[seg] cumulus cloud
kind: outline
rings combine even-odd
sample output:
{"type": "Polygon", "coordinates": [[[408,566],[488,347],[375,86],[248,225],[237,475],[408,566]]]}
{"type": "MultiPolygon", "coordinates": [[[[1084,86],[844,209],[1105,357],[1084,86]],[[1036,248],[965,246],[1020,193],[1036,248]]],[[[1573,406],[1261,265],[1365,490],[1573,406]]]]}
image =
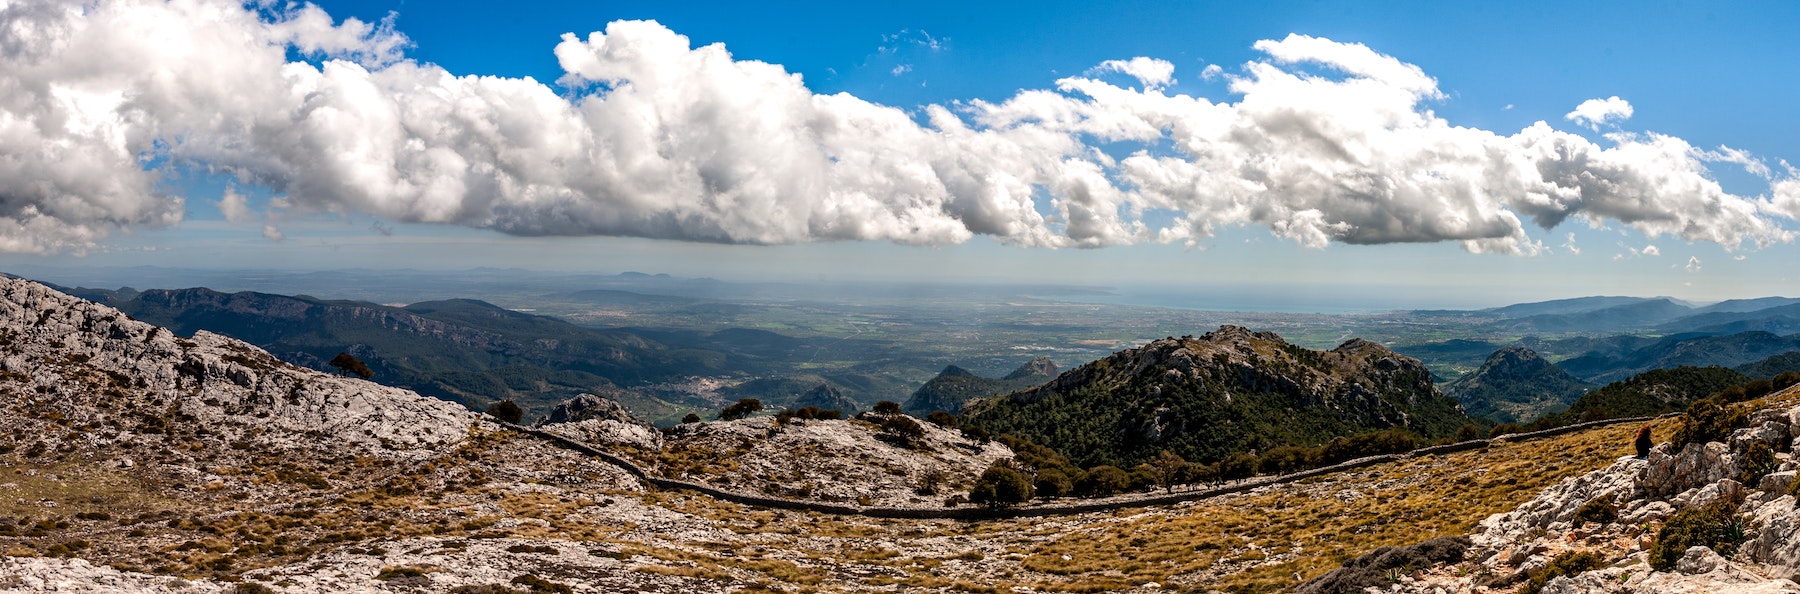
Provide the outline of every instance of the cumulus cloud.
{"type": "MultiPolygon", "coordinates": [[[[844,94],[819,95],[781,66],[732,56],[721,43],[701,46],[653,21],[619,21],[586,35],[567,34],[552,50],[565,74],[552,86],[533,80],[454,73],[404,57],[410,44],[392,22],[335,21],[312,5],[262,10],[223,0],[116,0],[93,2],[22,0],[0,6],[0,145],[0,251],[78,251],[121,229],[174,224],[185,205],[162,181],[170,167],[200,166],[277,195],[269,206],[295,213],[359,213],[394,221],[463,225],[520,235],[606,235],[754,244],[866,239],[935,246],[986,235],[1019,246],[1095,247],[1153,241],[1199,244],[1225,226],[1258,225],[1304,246],[1456,241],[1469,251],[1529,254],[1546,251],[1525,223],[1549,230],[1572,217],[1598,227],[1611,220],[1646,234],[1717,243],[1729,249],[1791,241],[1794,233],[1776,222],[1800,216],[1800,188],[1773,181],[1771,198],[1747,198],[1726,192],[1710,177],[1708,162],[1752,163],[1750,155],[1697,149],[1678,137],[1616,131],[1597,141],[1540,122],[1512,134],[1451,125],[1430,108],[1446,97],[1422,69],[1362,45],[1300,35],[1255,43],[1262,56],[1232,72],[1210,66],[1202,75],[1226,81],[1231,100],[1164,94],[1174,78],[1170,62],[1148,58],[1123,59],[996,102],[976,100],[907,111],[844,94]],[[1095,77],[1113,72],[1131,75],[1141,88],[1121,87],[1095,77]]],[[[1609,99],[1569,117],[1586,126],[1627,116],[1630,105],[1609,99]]],[[[941,41],[922,32],[885,39],[886,47],[942,48],[941,41]]],[[[230,192],[218,204],[228,217],[251,214],[230,192]]]]}
{"type": "Polygon", "coordinates": [[[1571,232],[1567,234],[1566,241],[1562,246],[1573,254],[1578,255],[1582,252],[1576,243],[1576,238],[1575,233],[1571,232]]]}
{"type": "Polygon", "coordinates": [[[1684,267],[1688,272],[1698,272],[1702,269],[1701,261],[1695,256],[1690,256],[1690,257],[1684,267]]]}
{"type": "Polygon", "coordinates": [[[1633,113],[1633,108],[1628,101],[1624,100],[1617,96],[1612,96],[1605,99],[1590,99],[1577,106],[1575,110],[1565,114],[1564,118],[1597,131],[1599,126],[1609,121],[1622,121],[1631,117],[1633,113]]]}
{"type": "Polygon", "coordinates": [[[217,206],[221,213],[228,222],[235,224],[249,221],[252,217],[251,210],[248,205],[246,196],[238,192],[232,187],[227,187],[222,198],[218,201],[217,206]]]}
{"type": "Polygon", "coordinates": [[[1174,83],[1174,65],[1169,61],[1144,57],[1135,57],[1128,60],[1107,60],[1092,70],[1095,72],[1116,72],[1125,74],[1138,80],[1145,90],[1159,90],[1174,83]]]}

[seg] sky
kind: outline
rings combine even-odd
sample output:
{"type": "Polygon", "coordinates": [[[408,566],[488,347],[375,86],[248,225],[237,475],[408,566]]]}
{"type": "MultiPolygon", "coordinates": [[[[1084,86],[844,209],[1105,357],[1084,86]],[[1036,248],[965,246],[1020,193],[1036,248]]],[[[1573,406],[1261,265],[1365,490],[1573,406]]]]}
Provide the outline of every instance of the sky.
{"type": "Polygon", "coordinates": [[[1793,3],[1160,3],[780,3],[348,1],[284,2],[0,0],[0,215],[0,270],[35,272],[114,266],[270,269],[515,267],[550,271],[649,272],[748,280],[1067,283],[1191,292],[1250,286],[1266,293],[1392,295],[1410,307],[1468,307],[1597,294],[1679,297],[1696,301],[1800,293],[1800,188],[1798,128],[1800,6],[1793,3]]]}

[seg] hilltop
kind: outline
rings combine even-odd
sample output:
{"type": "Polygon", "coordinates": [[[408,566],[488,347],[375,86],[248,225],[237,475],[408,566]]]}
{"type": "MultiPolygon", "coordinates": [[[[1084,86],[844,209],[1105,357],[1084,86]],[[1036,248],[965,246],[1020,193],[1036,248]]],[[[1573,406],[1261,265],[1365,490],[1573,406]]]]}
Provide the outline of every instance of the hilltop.
{"type": "Polygon", "coordinates": [[[1523,422],[1535,419],[1547,412],[1562,410],[1579,398],[1590,386],[1527,348],[1514,346],[1494,351],[1479,369],[1456,379],[1442,388],[1443,393],[1461,403],[1470,415],[1505,422],[1523,422]]]}
{"type": "Polygon", "coordinates": [[[1014,433],[1058,450],[1082,468],[1096,464],[1132,466],[1166,448],[1191,461],[1217,461],[1232,453],[1271,448],[1278,445],[1317,446],[1337,437],[1390,428],[1407,429],[1428,437],[1446,437],[1472,421],[1454,402],[1437,391],[1422,363],[1365,340],[1353,339],[1330,351],[1312,351],[1288,343],[1276,334],[1226,326],[1199,337],[1166,338],[1077,367],[1038,387],[978,402],[964,413],[970,422],[994,434],[1014,433]]]}
{"type": "Polygon", "coordinates": [[[958,414],[971,401],[1007,393],[1041,384],[1054,378],[1059,369],[1048,357],[1037,357],[998,379],[982,377],[955,365],[949,366],[915,391],[903,406],[904,412],[922,417],[936,411],[958,414]]]}

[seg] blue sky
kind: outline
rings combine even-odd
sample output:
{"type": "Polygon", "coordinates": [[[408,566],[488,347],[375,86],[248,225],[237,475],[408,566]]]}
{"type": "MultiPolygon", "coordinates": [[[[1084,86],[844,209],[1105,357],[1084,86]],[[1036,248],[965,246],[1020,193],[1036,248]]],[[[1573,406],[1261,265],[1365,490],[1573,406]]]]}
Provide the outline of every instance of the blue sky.
{"type": "MultiPolygon", "coordinates": [[[[1337,284],[1393,292],[1402,306],[1475,306],[1593,294],[1668,295],[1698,300],[1800,293],[1794,238],[1800,190],[1784,160],[1800,160],[1795,110],[1800,5],[1789,3],[1257,3],[899,3],[893,4],[320,2],[317,9],[241,10],[226,2],[200,18],[154,3],[118,2],[83,18],[95,35],[0,74],[71,91],[63,113],[0,104],[17,121],[99,123],[34,141],[119,151],[116,159],[43,158],[59,171],[0,185],[0,266],[26,270],[122,265],[316,269],[344,264],[443,269],[484,266],[807,280],[1042,281],[1173,288],[1247,284],[1328,297],[1337,284]],[[213,29],[264,24],[251,48],[220,50],[201,34],[183,52],[157,47],[135,67],[113,59],[108,27],[163,27],[186,36],[213,17],[213,29]],[[160,58],[177,65],[174,85],[144,75],[160,58]],[[972,131],[961,139],[932,117],[937,109],[972,131]],[[654,20],[655,26],[608,28],[626,19],[654,20]],[[151,97],[123,109],[105,97],[151,97]],[[439,100],[440,112],[404,113],[439,100]]],[[[0,151],[33,155],[30,136],[0,151]]]]}

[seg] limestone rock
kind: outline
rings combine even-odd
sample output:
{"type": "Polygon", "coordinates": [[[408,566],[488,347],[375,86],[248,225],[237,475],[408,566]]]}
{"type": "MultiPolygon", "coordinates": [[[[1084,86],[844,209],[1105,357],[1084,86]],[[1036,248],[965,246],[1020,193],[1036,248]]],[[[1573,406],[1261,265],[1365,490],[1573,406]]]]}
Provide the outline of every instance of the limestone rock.
{"type": "Polygon", "coordinates": [[[590,393],[583,393],[557,404],[547,418],[537,423],[539,427],[552,424],[578,422],[592,420],[613,420],[624,424],[649,425],[634,417],[624,406],[613,400],[590,393]]]}

